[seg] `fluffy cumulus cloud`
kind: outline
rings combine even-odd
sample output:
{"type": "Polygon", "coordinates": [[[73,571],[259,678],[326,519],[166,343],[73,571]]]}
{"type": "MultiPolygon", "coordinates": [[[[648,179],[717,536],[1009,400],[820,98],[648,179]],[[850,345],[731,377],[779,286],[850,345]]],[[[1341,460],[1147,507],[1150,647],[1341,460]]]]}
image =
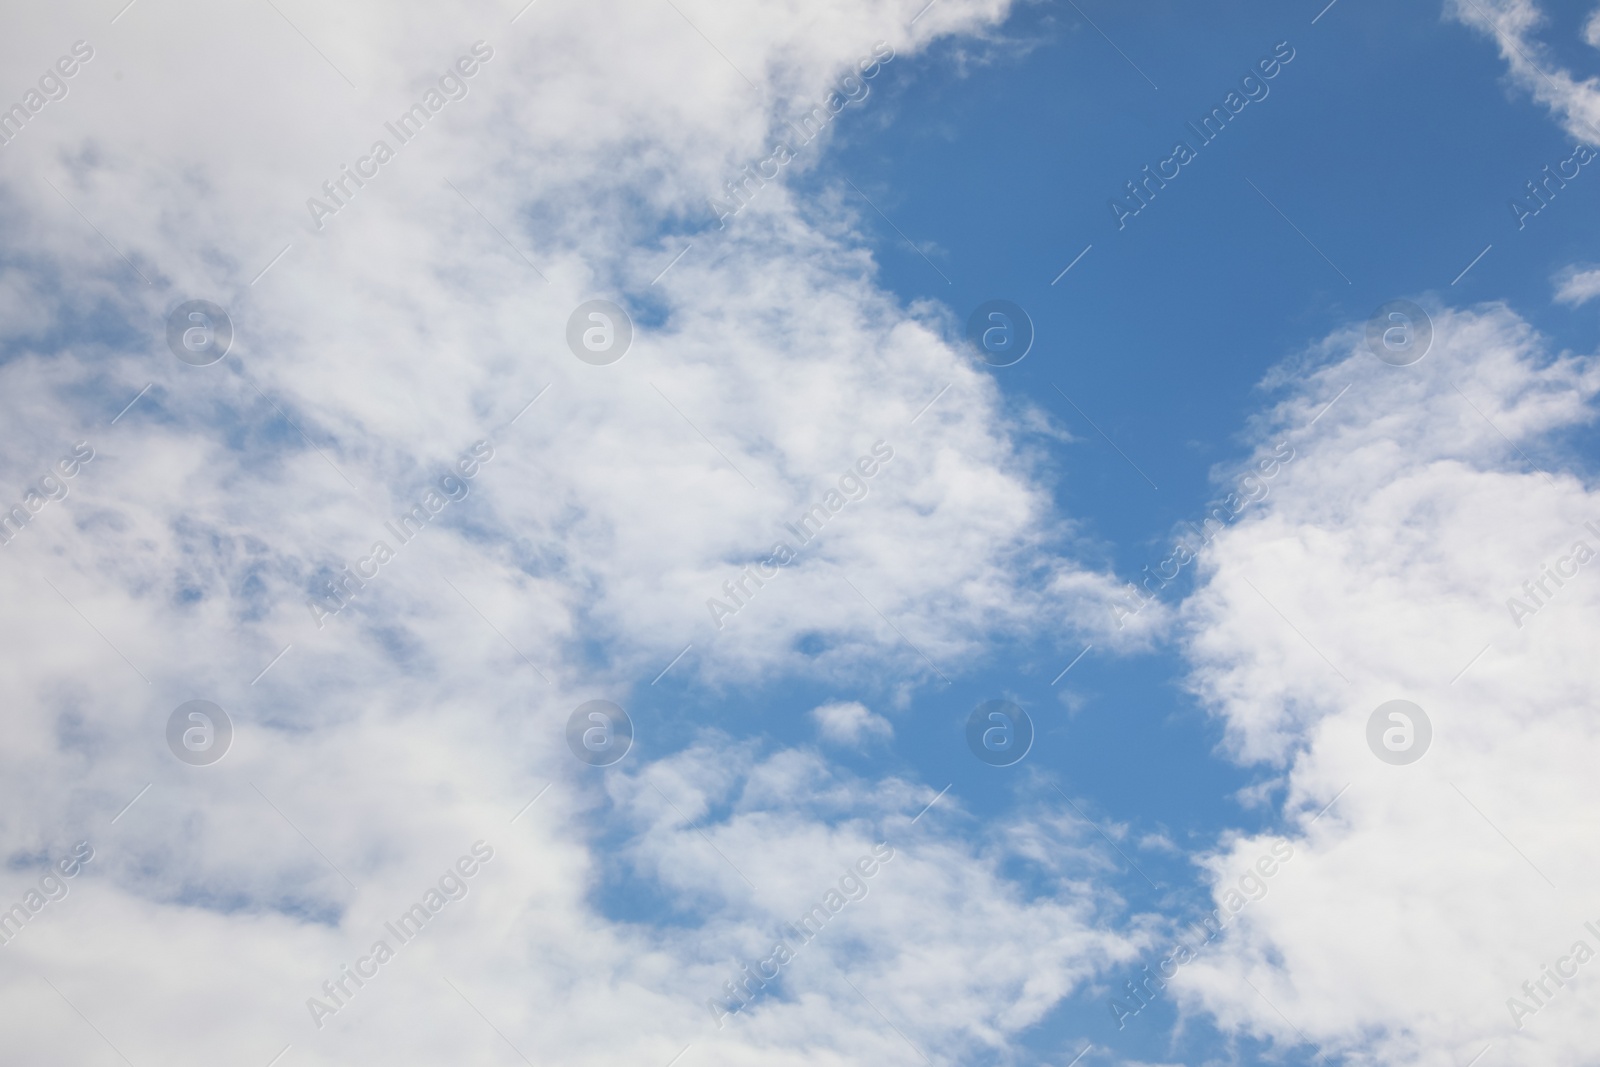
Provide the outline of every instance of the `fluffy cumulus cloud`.
{"type": "Polygon", "coordinates": [[[1600,945],[1600,914],[1582,888],[1600,874],[1578,842],[1600,821],[1590,785],[1600,739],[1592,721],[1587,619],[1600,607],[1600,496],[1564,446],[1564,435],[1594,421],[1600,358],[1556,351],[1510,308],[1492,304],[1469,309],[1433,308],[1433,350],[1417,365],[1394,368],[1371,355],[1361,329],[1339,331],[1282,373],[1288,394],[1263,427],[1272,434],[1299,433],[1300,457],[1258,511],[1220,535],[1182,614],[1193,689],[1224,721],[1229,751],[1273,774],[1295,852],[1258,901],[1240,896],[1223,873],[1245,869],[1271,846],[1267,839],[1241,838],[1217,856],[1217,905],[1232,924],[1218,951],[1183,971],[1173,984],[1186,1009],[1213,1012],[1222,1025],[1362,1063],[1463,1064],[1492,1043],[1506,1062],[1555,1064],[1581,1061],[1592,1030],[1584,978],[1568,986],[1544,976],[1547,964],[1570,978],[1600,945]],[[1368,745],[1369,717],[1395,698],[1416,703],[1431,722],[1432,740],[1420,762],[1391,766],[1368,745]]]}
{"type": "Polygon", "coordinates": [[[822,737],[835,743],[847,745],[855,745],[872,738],[887,738],[893,735],[893,725],[884,717],[876,714],[858,701],[829,703],[813,709],[811,715],[822,737]]]}
{"type": "MultiPolygon", "coordinates": [[[[1131,958],[1137,941],[1102,926],[1115,903],[1096,883],[1104,871],[1092,853],[1093,829],[1031,808],[1020,822],[981,845],[963,844],[940,827],[972,826],[973,817],[945,797],[923,815],[935,792],[892,779],[871,783],[842,778],[814,753],[793,750],[735,755],[709,739],[612,787],[613,798],[636,823],[636,834],[618,849],[617,864],[658,884],[686,909],[708,898],[718,901],[718,927],[683,931],[677,952],[700,962],[672,980],[679,993],[699,998],[696,1008],[712,1040],[806,1063],[821,1054],[848,1063],[864,1058],[915,1060],[910,1044],[935,1057],[1003,1052],[1008,1040],[1100,970],[1131,958]],[[880,1009],[906,1033],[880,1030],[858,1048],[861,1031],[830,1035],[823,1023],[833,1011],[865,1025],[880,1009]],[[1019,863],[1038,875],[1045,892],[1025,892],[1000,870],[1019,863]],[[704,834],[695,829],[713,810],[725,813],[704,834]]],[[[728,1050],[716,1062],[742,1061],[728,1050]]]]}
{"type": "Polygon", "coordinates": [[[1557,280],[1555,298],[1557,302],[1579,307],[1600,295],[1600,269],[1585,269],[1571,268],[1561,273],[1557,280]]]}
{"type": "MultiPolygon", "coordinates": [[[[710,201],[775,148],[795,114],[879,106],[867,89],[938,37],[984,34],[1005,12],[1000,0],[882,3],[457,6],[134,5],[119,14],[74,4],[7,15],[0,65],[34,79],[4,87],[24,108],[5,145],[0,357],[1,465],[15,510],[0,561],[9,730],[0,818],[17,901],[82,840],[91,851],[3,948],[8,1051],[32,1062],[269,1060],[290,1045],[283,1063],[501,1061],[515,1049],[536,1060],[665,1063],[692,1043],[697,1063],[866,1062],[1003,1047],[1101,966],[1131,954],[1074,832],[1025,816],[1007,840],[978,846],[960,814],[909,821],[935,791],[897,778],[841,780],[809,749],[754,750],[715,734],[668,758],[641,742],[630,763],[604,771],[574,761],[562,730],[574,706],[645,683],[692,643],[677,669],[715,686],[752,683],[801,669],[838,681],[888,674],[918,685],[982,653],[988,637],[1049,623],[1093,637],[1109,625],[1113,579],[1050,553],[1062,536],[1026,454],[1004,429],[997,389],[954,346],[944,313],[884,294],[838,200],[801,200],[778,178],[720,227],[710,201]],[[717,1025],[707,1004],[819,900],[831,919],[768,989],[717,1025]],[[236,331],[228,358],[200,368],[167,350],[167,315],[192,298],[225,306],[236,331]],[[597,296],[630,308],[635,337],[621,362],[590,366],[567,350],[568,316],[597,296]],[[167,716],[191,698],[223,705],[235,732],[223,762],[190,768],[168,752],[167,716]],[[1021,851],[1053,841],[1043,872],[1060,890],[1040,899],[1009,881],[1021,851]],[[677,925],[647,924],[607,895],[622,883],[670,908],[677,925]],[[894,850],[860,894],[841,881],[878,843],[894,850]]],[[[823,729],[866,738],[887,723],[833,713],[823,729]]],[[[792,151],[795,171],[817,165],[830,133],[792,151]]]]}
{"type": "MultiPolygon", "coordinates": [[[[1600,912],[1585,889],[1600,873],[1580,842],[1600,823],[1591,783],[1600,752],[1587,650],[1600,597],[1600,494],[1572,441],[1595,421],[1600,356],[1557,350],[1512,308],[1497,303],[1458,309],[1432,304],[1433,349],[1419,364],[1393,368],[1366,350],[1363,323],[1338,331],[1272,377],[1287,397],[1263,418],[1261,435],[1297,434],[1300,458],[1259,510],[1219,535],[1180,617],[1193,691],[1226,725],[1226,751],[1265,772],[1264,791],[1278,799],[1295,853],[1259,899],[1234,893],[1231,877],[1269,847],[1269,838],[1241,837],[1214,855],[1217,916],[1230,927],[1215,950],[1173,980],[1181,1006],[1236,1031],[1351,1063],[1463,1064],[1487,1052],[1497,1062],[1563,1065],[1591,1056],[1593,963],[1600,950],[1600,912]],[[1377,711],[1392,699],[1416,704],[1432,728],[1424,756],[1408,764],[1380,758],[1421,729],[1377,711]]],[[[1594,142],[1595,88],[1554,68],[1532,34],[1543,18],[1532,3],[1457,4],[1458,17],[1497,36],[1515,81],[1547,104],[1575,138],[1594,142]]],[[[1587,272],[1573,267],[1559,275],[1557,299],[1576,304],[1588,298],[1587,272]]]]}

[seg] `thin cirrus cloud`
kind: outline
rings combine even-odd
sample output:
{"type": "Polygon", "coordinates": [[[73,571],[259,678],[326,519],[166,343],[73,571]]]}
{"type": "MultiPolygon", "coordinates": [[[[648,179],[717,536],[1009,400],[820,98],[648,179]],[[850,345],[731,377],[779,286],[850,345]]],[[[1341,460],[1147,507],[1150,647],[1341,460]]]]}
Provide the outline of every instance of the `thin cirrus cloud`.
{"type": "MultiPolygon", "coordinates": [[[[1535,34],[1550,22],[1546,13],[1535,0],[1448,0],[1445,8],[1447,15],[1493,39],[1515,85],[1548,108],[1568,135],[1590,146],[1600,144],[1600,89],[1593,78],[1579,78],[1556,60],[1548,46],[1535,34]]],[[[1595,20],[1592,16],[1584,33],[1592,44],[1595,20]]]]}

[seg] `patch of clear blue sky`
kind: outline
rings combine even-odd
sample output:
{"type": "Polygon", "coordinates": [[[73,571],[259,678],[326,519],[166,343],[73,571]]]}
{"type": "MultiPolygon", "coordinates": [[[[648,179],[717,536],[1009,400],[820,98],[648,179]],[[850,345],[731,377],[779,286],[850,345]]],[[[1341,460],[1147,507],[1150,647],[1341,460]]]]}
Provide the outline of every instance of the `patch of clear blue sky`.
{"type": "MultiPolygon", "coordinates": [[[[1590,352],[1596,346],[1596,305],[1576,311],[1552,305],[1550,275],[1565,264],[1600,260],[1600,164],[1587,168],[1520,232],[1507,203],[1544,167],[1570,155],[1572,143],[1542,107],[1508,84],[1493,42],[1442,16],[1441,4],[1340,0],[1312,23],[1326,2],[1241,0],[1197,6],[1162,0],[1134,5],[1085,0],[1020,4],[995,46],[949,45],[886,66],[865,103],[842,114],[823,165],[791,178],[803,192],[852,180],[894,224],[861,203],[862,230],[881,263],[881,281],[906,301],[932,297],[961,318],[988,298],[1012,299],[1031,313],[1038,336],[1027,360],[994,373],[1008,397],[1048,408],[1079,440],[1047,445],[1057,507],[1105,545],[1124,577],[1163,557],[1174,523],[1197,516],[1216,494],[1212,466],[1241,459],[1244,423],[1269,400],[1254,387],[1271,365],[1394,297],[1433,297],[1456,305],[1504,299],[1562,346],[1590,352]],[[1203,146],[1187,122],[1197,122],[1283,41],[1295,56],[1213,142],[1203,146]],[[1198,153],[1121,231],[1107,202],[1184,140],[1198,153]],[[1125,460],[1086,422],[1085,413],[1129,456],[1125,460]],[[1089,245],[1093,248],[1054,286],[1056,276],[1089,245]],[[894,229],[918,241],[937,271],[894,229]]],[[[1121,659],[1096,649],[1056,686],[1049,683],[1083,646],[1069,634],[1042,632],[979,663],[941,665],[954,684],[923,679],[890,744],[839,760],[863,776],[894,772],[953,792],[977,819],[973,832],[1064,802],[1041,782],[1054,781],[1102,827],[1122,823],[1132,831],[1120,843],[1144,875],[1106,848],[1131,908],[1183,918],[1207,903],[1187,851],[1211,847],[1226,830],[1271,827],[1275,813],[1242,808],[1232,794],[1271,771],[1236,767],[1215,753],[1221,730],[1182,691],[1183,662],[1169,649],[1121,659]],[[1031,710],[1040,734],[1024,766],[997,771],[966,752],[961,725],[977,702],[1004,695],[1031,710]],[[1138,848],[1144,833],[1165,833],[1184,854],[1138,848]]],[[[794,679],[763,692],[711,693],[680,668],[637,698],[642,756],[672,752],[707,724],[778,747],[815,739],[804,711],[828,699],[859,699],[883,711],[896,677],[860,693],[794,679]]],[[[1039,1056],[1065,1063],[1081,1038],[1129,1059],[1230,1058],[1226,1038],[1199,1024],[1174,1045],[1170,1001],[1115,1030],[1103,990],[1076,997],[1027,1037],[1039,1056]]],[[[1550,4],[1552,54],[1581,77],[1600,72],[1600,53],[1576,42],[1588,4],[1550,4]]],[[[652,910],[648,893],[615,885],[603,893],[608,911],[644,920],[652,910]]],[[[1231,1046],[1242,1063],[1263,1062],[1259,1047],[1231,1046]]],[[[1592,437],[1579,435],[1579,456],[1595,456],[1592,437]]],[[[1287,1062],[1313,1060],[1302,1047],[1287,1062]]]]}

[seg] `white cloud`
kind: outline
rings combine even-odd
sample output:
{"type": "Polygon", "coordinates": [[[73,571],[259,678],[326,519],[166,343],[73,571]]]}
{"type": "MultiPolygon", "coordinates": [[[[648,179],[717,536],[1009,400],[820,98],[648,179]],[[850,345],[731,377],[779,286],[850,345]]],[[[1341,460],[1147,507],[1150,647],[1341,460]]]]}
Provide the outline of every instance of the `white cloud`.
{"type": "MultiPolygon", "coordinates": [[[[1578,1063],[1590,1054],[1589,982],[1560,985],[1544,968],[1574,968],[1574,950],[1600,951],[1600,920],[1579,888],[1600,873],[1570,842],[1591,834],[1600,817],[1589,787],[1600,741],[1587,713],[1592,688],[1585,659],[1600,587],[1575,559],[1600,548],[1600,509],[1586,464],[1564,444],[1564,432],[1594,421],[1600,359],[1552,353],[1546,341],[1507,307],[1491,305],[1469,311],[1436,309],[1434,351],[1414,368],[1389,368],[1364,353],[1358,327],[1339,332],[1273,379],[1290,393],[1270,422],[1291,427],[1347,383],[1351,390],[1307,442],[1305,461],[1258,515],[1221,536],[1202,585],[1183,607],[1194,692],[1225,721],[1228,745],[1241,761],[1273,764],[1288,781],[1283,814],[1295,833],[1296,858],[1269,895],[1242,912],[1220,950],[1183,971],[1173,986],[1186,1013],[1208,1012],[1222,1027],[1358,1063],[1461,1064],[1484,1056],[1530,1065],[1578,1063]],[[1397,697],[1422,705],[1434,725],[1432,747],[1415,765],[1389,766],[1367,749],[1366,724],[1375,707],[1397,697]]],[[[1451,12],[1495,37],[1515,82],[1545,104],[1574,138],[1599,143],[1600,88],[1563,70],[1532,35],[1544,18],[1529,0],[1457,1],[1451,12]]],[[[1216,902],[1225,907],[1223,871],[1246,863],[1260,842],[1246,838],[1218,851],[1216,902]]],[[[1587,273],[1571,270],[1558,283],[1557,300],[1578,304],[1589,298],[1587,273]]]]}
{"type": "Polygon", "coordinates": [[[867,739],[876,738],[887,739],[893,735],[893,727],[887,719],[870,711],[866,706],[857,701],[828,703],[815,708],[810,713],[817,726],[819,733],[827,740],[844,745],[856,745],[867,739]]]}
{"type": "MultiPolygon", "coordinates": [[[[1600,874],[1588,857],[1569,847],[1600,823],[1590,784],[1600,740],[1585,711],[1591,686],[1585,656],[1600,598],[1600,574],[1581,569],[1518,627],[1506,602],[1579,540],[1600,551],[1584,521],[1600,521],[1600,502],[1559,442],[1562,431],[1594,421],[1600,369],[1598,358],[1558,354],[1509,308],[1491,305],[1471,310],[1435,309],[1433,351],[1412,368],[1393,368],[1370,356],[1356,327],[1335,333],[1283,382],[1290,392],[1269,420],[1278,432],[1295,427],[1347,384],[1350,390],[1304,438],[1300,456],[1259,512],[1221,534],[1203,567],[1204,583],[1183,606],[1193,689],[1222,719],[1237,758],[1284,767],[1289,788],[1284,810],[1297,850],[1264,899],[1244,910],[1221,950],[1182,971],[1174,986],[1187,1010],[1212,1012],[1223,1026],[1295,1046],[1307,1038],[1332,1058],[1403,1064],[1465,1063],[1491,1042],[1507,1063],[1554,1064],[1581,1061],[1591,1029],[1582,986],[1566,991],[1518,1031],[1505,1001],[1574,943],[1597,914],[1578,888],[1600,874]],[[1365,723],[1376,706],[1395,697],[1415,701],[1430,715],[1435,736],[1426,757],[1409,767],[1383,764],[1366,748],[1365,723]]],[[[1236,841],[1216,856],[1220,906],[1225,870],[1243,869],[1265,844],[1253,838],[1236,841]]]]}
{"type": "Polygon", "coordinates": [[[112,25],[54,8],[8,13],[0,50],[5,69],[35,70],[87,34],[97,55],[4,152],[8,166],[0,378],[0,472],[21,487],[82,438],[97,456],[4,550],[3,679],[15,708],[0,777],[8,857],[25,865],[90,839],[96,860],[12,945],[0,995],[15,1011],[7,1048],[24,1060],[109,1056],[81,1013],[134,1062],[202,1063],[241,1056],[311,1065],[371,1058],[490,1063],[507,1054],[485,1017],[530,1057],[565,1062],[668,1061],[692,1040],[715,1062],[871,1062],[906,1053],[899,1038],[839,977],[839,967],[933,1055],[999,1048],[1134,943],[1104,927],[1120,903],[1093,884],[1094,855],[1051,818],[1025,819],[1000,843],[930,815],[835,939],[795,965],[792,990],[718,1032],[703,1003],[788,915],[876,839],[896,840],[934,791],[895,779],[845,782],[805,751],[767,753],[715,736],[666,759],[643,721],[634,761],[606,771],[580,766],[565,748],[565,719],[581,701],[641,686],[692,642],[675,671],[734,685],[795,673],[889,689],[936,680],[996,635],[1051,624],[1074,644],[1108,626],[1111,577],[1054,554],[1050,498],[1005,428],[997,388],[956,348],[942,312],[894,302],[831,202],[801,206],[777,183],[720,233],[705,199],[771,144],[770,130],[882,39],[906,62],[937,35],[982,32],[1006,5],[944,0],[907,30],[917,3],[632,6],[535,4],[514,21],[502,6],[133,6],[112,25]],[[305,1004],[477,839],[497,850],[470,888],[319,1031],[305,1004]],[[496,50],[471,84],[323,227],[314,231],[305,203],[477,39],[496,50]],[[812,544],[718,631],[704,602],[759,557],[880,438],[896,456],[812,544]],[[305,603],[320,582],[358,559],[478,439],[495,445],[471,486],[319,629],[305,603]],[[226,305],[238,328],[234,354],[209,369],[178,364],[161,338],[169,308],[194,296],[226,305]],[[571,309],[597,295],[627,303],[639,327],[627,358],[604,369],[577,362],[562,341],[571,309]],[[178,702],[216,699],[235,719],[235,748],[215,767],[188,768],[167,754],[161,731],[178,702]],[[1058,897],[1027,894],[1006,874],[1020,850],[1051,855],[1058,897]],[[608,892],[621,882],[674,903],[670,922],[620,912],[608,892]]]}
{"type": "Polygon", "coordinates": [[[1600,269],[1585,270],[1570,268],[1560,274],[1555,297],[1555,301],[1575,306],[1580,306],[1600,295],[1600,269]]]}

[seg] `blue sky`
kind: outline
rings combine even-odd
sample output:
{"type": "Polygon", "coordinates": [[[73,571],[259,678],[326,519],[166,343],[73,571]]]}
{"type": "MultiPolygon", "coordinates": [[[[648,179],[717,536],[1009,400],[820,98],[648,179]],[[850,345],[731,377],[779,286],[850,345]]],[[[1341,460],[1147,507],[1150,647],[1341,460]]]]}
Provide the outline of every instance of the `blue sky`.
{"type": "Polygon", "coordinates": [[[703,1],[325,8],[284,0],[271,8],[75,5],[6,17],[0,52],[25,119],[0,152],[0,421],[5,678],[15,715],[0,791],[0,906],[0,1004],[30,1062],[515,1063],[1452,1064],[1582,1062],[1593,984],[1569,974],[1599,868],[1570,842],[1593,832],[1593,542],[1600,176],[1588,162],[1522,228],[1507,202],[1600,139],[1600,16],[1590,3],[1458,0],[1406,5],[959,0],[740,6],[703,1]],[[858,97],[721,228],[705,206],[838,86],[858,97]],[[1255,498],[1136,616],[1121,595],[1255,470],[1270,470],[1255,498]],[[452,97],[321,226],[306,202],[427,93],[452,97]],[[1025,309],[1035,340],[1020,363],[991,367],[965,341],[969,315],[993,299],[1025,309]],[[968,717],[990,700],[1024,708],[1036,734],[1024,759],[997,768],[968,748],[968,717]],[[1367,347],[1368,318],[1396,299],[1425,308],[1434,342],[1420,362],[1392,367],[1367,347]],[[200,299],[229,317],[235,341],[212,361],[171,347],[168,320],[200,299]],[[1227,927],[1141,1011],[1123,983],[1169,963],[1182,930],[1211,914],[1227,927]],[[1368,718],[1398,698],[1425,710],[1433,734],[1412,763],[1378,749],[1368,718]],[[828,924],[758,992],[736,983],[819,901],[828,924]],[[633,744],[619,762],[577,752],[596,699],[627,711],[633,744]],[[1135,216],[1109,206],[1182,140],[1196,152],[1135,216]],[[391,960],[371,947],[415,903],[431,917],[391,960]],[[1190,126],[1235,92],[1253,97],[1208,144],[1190,126]],[[631,343],[585,342],[596,312],[631,320],[631,343]],[[819,504],[827,523],[803,546],[786,527],[819,504]],[[851,75],[876,46],[895,52],[864,85],[851,75]],[[56,863],[86,841],[95,855],[70,876],[56,863]],[[422,533],[398,538],[399,516],[423,508],[422,533]],[[231,731],[187,713],[221,707],[231,731]],[[766,583],[726,593],[752,567],[766,583]]]}

